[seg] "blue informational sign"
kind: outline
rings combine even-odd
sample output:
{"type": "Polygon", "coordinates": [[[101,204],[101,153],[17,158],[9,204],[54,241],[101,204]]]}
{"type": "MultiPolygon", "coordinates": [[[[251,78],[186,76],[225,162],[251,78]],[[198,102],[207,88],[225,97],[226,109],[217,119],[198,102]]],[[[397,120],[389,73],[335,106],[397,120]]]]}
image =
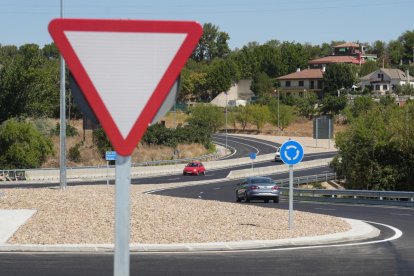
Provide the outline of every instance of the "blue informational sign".
{"type": "Polygon", "coordinates": [[[250,153],[250,159],[254,160],[255,158],[256,160],[256,153],[250,153]]]}
{"type": "Polygon", "coordinates": [[[304,155],[304,151],[302,145],[298,142],[293,140],[289,140],[283,144],[282,145],[280,149],[280,157],[282,161],[286,164],[290,165],[294,165],[302,161],[304,155]]]}
{"type": "Polygon", "coordinates": [[[106,151],[105,157],[106,161],[112,161],[116,160],[117,155],[116,152],[117,151],[106,151]]]}

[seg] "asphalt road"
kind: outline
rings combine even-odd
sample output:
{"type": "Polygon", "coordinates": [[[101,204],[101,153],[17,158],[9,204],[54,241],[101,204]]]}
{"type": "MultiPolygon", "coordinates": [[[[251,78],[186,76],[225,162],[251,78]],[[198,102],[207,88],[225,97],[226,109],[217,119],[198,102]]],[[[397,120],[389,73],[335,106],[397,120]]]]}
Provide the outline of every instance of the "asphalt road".
{"type": "MultiPolygon", "coordinates": [[[[374,225],[381,230],[381,235],[373,240],[352,244],[341,243],[336,245],[283,248],[262,250],[227,252],[181,253],[147,253],[131,254],[131,275],[317,275],[414,275],[414,209],[406,208],[318,203],[294,202],[294,209],[298,210],[364,220],[385,225],[374,225]],[[403,235],[399,239],[384,241],[395,236],[395,231],[388,226],[394,227],[402,231],[403,235]]],[[[113,275],[113,254],[109,253],[49,253],[0,253],[0,275],[51,275],[113,275]]],[[[219,183],[166,190],[157,192],[169,196],[199,198],[203,200],[216,200],[234,202],[234,185],[236,181],[219,183]]],[[[288,202],[283,198],[279,204],[255,202],[249,203],[269,208],[288,209],[288,202]]],[[[326,166],[316,169],[295,172],[295,176],[330,170],[326,166]]],[[[158,179],[152,178],[150,182],[166,181],[165,177],[158,179]]],[[[287,174],[281,174],[274,177],[287,178],[287,174]]],[[[273,161],[261,165],[276,165],[273,161]]],[[[145,182],[142,180],[137,180],[137,184],[145,182]]],[[[192,180],[197,177],[186,177],[192,180]]],[[[226,174],[225,169],[221,173],[226,174]]],[[[250,149],[246,146],[246,151],[250,149]]],[[[183,181],[177,179],[173,181],[183,181]]]]}

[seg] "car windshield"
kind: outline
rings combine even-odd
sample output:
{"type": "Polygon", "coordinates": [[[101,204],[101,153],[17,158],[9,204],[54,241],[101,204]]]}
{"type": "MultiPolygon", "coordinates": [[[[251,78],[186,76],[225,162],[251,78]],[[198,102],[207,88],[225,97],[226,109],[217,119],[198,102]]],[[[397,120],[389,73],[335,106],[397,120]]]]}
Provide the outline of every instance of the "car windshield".
{"type": "Polygon", "coordinates": [[[199,165],[196,163],[191,163],[187,164],[187,167],[196,167],[199,165]]]}
{"type": "Polygon", "coordinates": [[[251,179],[251,184],[274,184],[274,181],[271,179],[263,178],[259,178],[261,179],[251,179]]]}

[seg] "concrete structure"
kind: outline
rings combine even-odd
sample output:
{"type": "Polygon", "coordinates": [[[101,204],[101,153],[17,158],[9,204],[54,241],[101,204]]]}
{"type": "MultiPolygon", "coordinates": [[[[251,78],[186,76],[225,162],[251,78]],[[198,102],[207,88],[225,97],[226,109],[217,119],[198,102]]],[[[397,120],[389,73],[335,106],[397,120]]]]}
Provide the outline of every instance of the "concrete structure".
{"type": "Polygon", "coordinates": [[[235,106],[244,105],[250,102],[252,97],[254,94],[250,88],[252,80],[241,80],[236,84],[234,85],[226,92],[223,92],[216,96],[211,102],[211,104],[216,105],[222,107],[226,107],[226,94],[227,92],[227,106],[235,106]]]}
{"type": "Polygon", "coordinates": [[[362,77],[360,81],[357,85],[361,87],[362,90],[368,87],[372,91],[380,95],[384,95],[388,91],[392,91],[399,85],[404,85],[408,84],[414,87],[414,77],[410,76],[407,72],[405,73],[398,69],[393,69],[381,68],[367,75],[362,77]]]}

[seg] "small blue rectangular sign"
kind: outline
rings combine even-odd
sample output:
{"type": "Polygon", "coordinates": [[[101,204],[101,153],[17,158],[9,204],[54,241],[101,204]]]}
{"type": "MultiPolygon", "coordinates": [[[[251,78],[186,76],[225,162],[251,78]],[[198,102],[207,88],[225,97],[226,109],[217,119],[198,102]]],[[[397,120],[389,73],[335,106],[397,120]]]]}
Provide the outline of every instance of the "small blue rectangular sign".
{"type": "Polygon", "coordinates": [[[256,153],[250,153],[250,159],[254,160],[255,158],[256,160],[256,153]]]}
{"type": "Polygon", "coordinates": [[[116,152],[117,151],[106,151],[105,157],[106,159],[106,161],[112,161],[116,160],[117,155],[116,152]]]}

